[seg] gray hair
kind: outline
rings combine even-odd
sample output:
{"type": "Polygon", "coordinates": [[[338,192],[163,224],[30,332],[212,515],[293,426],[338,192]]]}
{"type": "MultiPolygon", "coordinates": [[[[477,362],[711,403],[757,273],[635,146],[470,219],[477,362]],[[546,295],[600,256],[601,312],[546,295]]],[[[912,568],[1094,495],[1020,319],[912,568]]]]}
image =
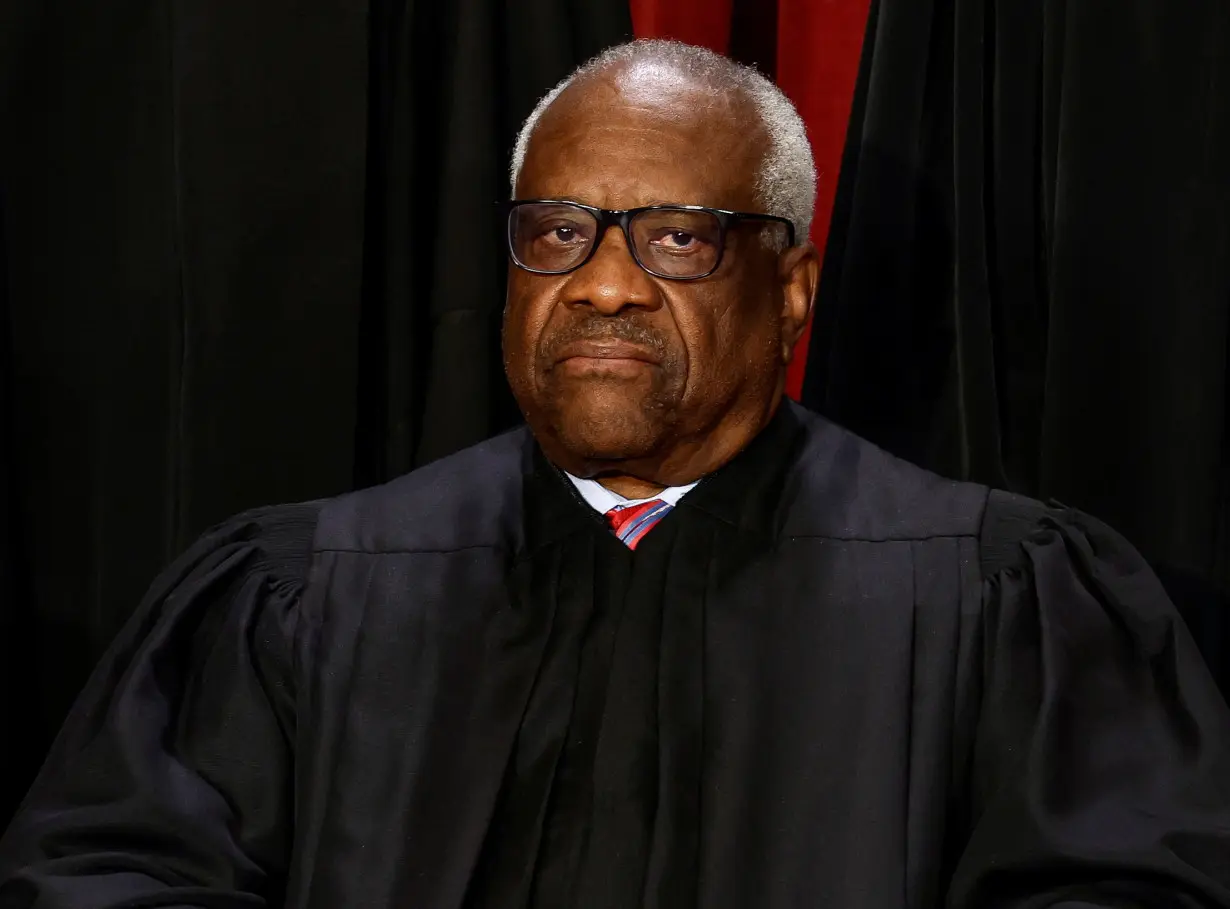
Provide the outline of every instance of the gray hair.
{"type": "Polygon", "coordinates": [[[549,91],[526,119],[518,135],[512,157],[510,175],[513,191],[524,163],[531,135],[546,109],[574,82],[608,68],[644,64],[655,69],[666,68],[746,99],[751,104],[768,136],[768,149],[756,175],[755,192],[765,214],[786,218],[794,224],[797,244],[806,241],[814,209],[817,179],[813,156],[804,123],[792,103],[777,86],[755,70],[706,49],[669,40],[643,39],[611,47],[587,62],[549,91]]]}

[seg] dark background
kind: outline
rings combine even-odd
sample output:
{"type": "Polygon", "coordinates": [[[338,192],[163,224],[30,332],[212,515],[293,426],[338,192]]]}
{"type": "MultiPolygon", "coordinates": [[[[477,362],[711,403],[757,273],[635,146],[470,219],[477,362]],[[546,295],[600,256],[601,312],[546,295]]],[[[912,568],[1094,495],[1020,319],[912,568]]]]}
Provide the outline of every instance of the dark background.
{"type": "Polygon", "coordinates": [[[0,715],[0,819],[22,793],[72,697],[157,570],[207,526],[252,505],[325,496],[384,480],[512,425],[518,417],[502,378],[497,335],[505,268],[494,204],[507,194],[506,161],[517,127],[542,93],[595,51],[635,34],[676,36],[725,51],[776,78],[805,114],[822,173],[814,240],[826,250],[815,328],[790,377],[805,402],[895,451],[944,473],[1068,502],[1107,519],[1135,541],[1163,577],[1224,686],[1230,671],[1230,67],[1230,7],[1220,0],[776,0],[605,0],[214,2],[7,0],[0,7],[0,715]]]}

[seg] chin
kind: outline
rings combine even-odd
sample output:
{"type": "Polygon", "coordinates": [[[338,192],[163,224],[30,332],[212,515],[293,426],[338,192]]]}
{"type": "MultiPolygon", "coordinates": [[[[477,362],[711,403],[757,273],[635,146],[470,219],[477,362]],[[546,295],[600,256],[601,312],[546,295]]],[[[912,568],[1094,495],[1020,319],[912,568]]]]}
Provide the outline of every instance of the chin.
{"type": "Polygon", "coordinates": [[[552,410],[551,432],[566,451],[575,458],[587,461],[619,461],[645,457],[656,451],[669,433],[670,425],[664,408],[652,406],[645,398],[580,394],[571,397],[552,410]]]}
{"type": "Polygon", "coordinates": [[[556,435],[563,447],[576,457],[588,461],[620,461],[644,457],[652,453],[658,446],[660,434],[639,419],[604,419],[591,414],[566,421],[556,428],[556,435]]]}

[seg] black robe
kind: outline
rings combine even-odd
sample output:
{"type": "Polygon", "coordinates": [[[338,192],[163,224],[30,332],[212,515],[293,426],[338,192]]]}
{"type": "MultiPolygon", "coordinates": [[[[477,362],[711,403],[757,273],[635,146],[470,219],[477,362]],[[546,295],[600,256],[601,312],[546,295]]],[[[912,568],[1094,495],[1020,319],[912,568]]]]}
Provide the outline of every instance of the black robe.
{"type": "Polygon", "coordinates": [[[315,909],[442,909],[755,907],[1230,906],[1230,714],[1162,590],[1131,546],[1089,517],[930,475],[789,404],[747,450],[688,494],[633,552],[623,549],[522,429],[382,486],[326,502],[254,511],[208,533],[162,577],[93,677],[0,847],[0,907],[311,907],[315,909]]]}

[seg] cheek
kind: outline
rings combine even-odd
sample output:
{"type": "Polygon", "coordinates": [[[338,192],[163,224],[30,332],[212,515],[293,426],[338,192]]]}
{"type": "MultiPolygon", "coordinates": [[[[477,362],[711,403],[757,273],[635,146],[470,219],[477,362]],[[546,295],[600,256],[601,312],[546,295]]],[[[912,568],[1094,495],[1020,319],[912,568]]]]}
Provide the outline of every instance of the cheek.
{"type": "Polygon", "coordinates": [[[706,296],[702,298],[691,297],[685,300],[677,300],[672,307],[672,315],[685,358],[684,397],[693,400],[722,400],[725,396],[722,391],[738,381],[731,368],[737,341],[737,330],[730,308],[723,305],[719,298],[706,296]]]}
{"type": "Polygon", "coordinates": [[[775,269],[762,266],[754,270],[750,268],[744,276],[734,296],[737,303],[729,312],[731,329],[745,342],[741,346],[745,359],[753,362],[764,356],[775,359],[780,345],[782,332],[781,315],[783,300],[775,269]]]}
{"type": "Polygon", "coordinates": [[[776,360],[780,343],[780,327],[778,314],[764,294],[763,284],[756,287],[741,287],[731,293],[692,303],[678,320],[690,360],[690,389],[694,395],[716,388],[733,388],[744,383],[749,375],[767,370],[767,364],[776,360]],[[761,299],[750,296],[758,293],[761,299]]]}
{"type": "Polygon", "coordinates": [[[549,298],[536,289],[525,286],[523,281],[510,278],[503,319],[503,343],[505,360],[510,372],[516,371],[524,373],[531,369],[538,343],[552,308],[549,298]]]}

